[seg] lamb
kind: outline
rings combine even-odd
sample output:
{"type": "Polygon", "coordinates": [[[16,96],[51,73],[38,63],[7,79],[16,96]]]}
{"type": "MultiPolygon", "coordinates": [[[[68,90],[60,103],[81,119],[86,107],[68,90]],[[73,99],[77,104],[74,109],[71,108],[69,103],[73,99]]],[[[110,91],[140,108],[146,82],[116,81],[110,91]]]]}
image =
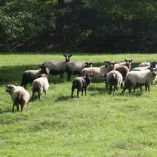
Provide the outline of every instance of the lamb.
{"type": "Polygon", "coordinates": [[[10,95],[12,99],[13,103],[12,113],[13,111],[14,113],[14,106],[18,107],[17,108],[17,111],[19,111],[19,105],[21,105],[21,113],[28,102],[30,98],[30,94],[22,87],[20,86],[16,86],[12,84],[11,85],[7,85],[5,86],[6,88],[6,93],[7,91],[10,95]]]}
{"type": "Polygon", "coordinates": [[[115,68],[118,68],[120,66],[127,66],[130,71],[131,67],[132,59],[124,59],[125,62],[122,62],[115,64],[115,68]]]}
{"type": "Polygon", "coordinates": [[[66,63],[70,62],[71,58],[72,55],[64,55],[65,59],[65,61],[52,61],[48,60],[50,61],[46,61],[40,66],[43,67],[41,66],[46,66],[48,69],[49,73],[53,75],[57,75],[60,74],[60,81],[63,82],[64,77],[64,73],[66,70],[66,63]]]}
{"type": "Polygon", "coordinates": [[[83,69],[87,67],[92,67],[92,63],[87,62],[83,63],[79,62],[68,62],[66,65],[66,69],[68,80],[69,82],[71,80],[70,76],[71,78],[71,75],[76,74],[80,74],[80,73],[82,70],[83,69]]]}
{"type": "Polygon", "coordinates": [[[24,86],[25,89],[27,85],[29,83],[31,83],[36,79],[42,74],[44,74],[48,75],[49,73],[48,69],[44,66],[42,66],[42,69],[34,70],[26,70],[22,75],[22,80],[20,86],[24,86]]]}
{"type": "Polygon", "coordinates": [[[83,91],[85,91],[85,97],[86,95],[86,90],[90,83],[92,78],[93,74],[86,74],[86,76],[84,77],[77,77],[73,80],[72,85],[71,97],[73,97],[74,90],[77,89],[77,98],[79,98],[79,93],[81,89],[82,92],[82,97],[83,95],[83,91]]]}
{"type": "Polygon", "coordinates": [[[108,67],[105,66],[107,65],[104,65],[100,67],[93,67],[85,68],[81,71],[81,75],[84,76],[87,74],[93,73],[93,77],[91,81],[91,82],[96,83],[102,82],[102,74],[108,73],[109,72],[114,69],[114,65],[115,63],[114,62],[110,62],[108,67]]]}
{"type": "Polygon", "coordinates": [[[106,79],[106,84],[109,85],[109,94],[113,93],[112,92],[112,86],[114,86],[114,90],[113,92],[114,96],[117,89],[118,92],[118,85],[121,85],[122,88],[123,85],[122,84],[123,78],[121,73],[115,70],[113,70],[108,73],[104,75],[105,74],[103,74],[105,81],[106,79]]]}
{"type": "Polygon", "coordinates": [[[49,87],[49,83],[48,80],[47,75],[43,74],[40,76],[40,78],[35,79],[32,84],[32,99],[34,99],[34,95],[37,91],[38,95],[38,97],[41,102],[41,96],[42,92],[44,92],[46,96],[46,93],[49,87]]]}
{"type": "Polygon", "coordinates": [[[123,94],[127,88],[129,91],[129,95],[133,87],[135,89],[137,87],[142,87],[144,84],[146,87],[146,91],[150,92],[150,86],[154,81],[156,77],[157,73],[157,68],[154,68],[150,67],[149,70],[137,71],[132,71],[128,72],[126,76],[125,85],[122,92],[123,94]]]}

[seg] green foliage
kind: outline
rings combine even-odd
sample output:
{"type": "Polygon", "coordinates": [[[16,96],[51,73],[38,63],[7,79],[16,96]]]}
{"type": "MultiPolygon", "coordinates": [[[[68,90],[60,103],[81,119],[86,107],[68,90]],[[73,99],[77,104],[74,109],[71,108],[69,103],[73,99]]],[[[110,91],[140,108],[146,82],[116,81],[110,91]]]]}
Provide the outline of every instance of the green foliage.
{"type": "Polygon", "coordinates": [[[154,0],[147,1],[141,0],[80,0],[32,0],[4,0],[0,2],[0,48],[5,51],[7,45],[16,42],[16,45],[25,43],[24,41],[31,40],[29,41],[41,39],[38,45],[41,45],[42,42],[47,42],[46,46],[52,45],[56,46],[60,45],[60,48],[75,50],[83,49],[99,51],[107,50],[108,51],[150,51],[156,49],[157,37],[157,30],[156,26],[157,22],[157,2],[154,0]],[[84,33],[89,32],[91,33],[84,33]]]}

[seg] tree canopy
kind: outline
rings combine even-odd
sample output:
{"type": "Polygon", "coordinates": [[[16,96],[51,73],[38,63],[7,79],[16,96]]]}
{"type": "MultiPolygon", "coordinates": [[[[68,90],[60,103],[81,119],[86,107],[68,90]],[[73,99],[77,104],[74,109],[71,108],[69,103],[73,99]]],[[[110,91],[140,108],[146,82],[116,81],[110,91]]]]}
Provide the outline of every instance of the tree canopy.
{"type": "Polygon", "coordinates": [[[155,51],[157,47],[157,1],[153,0],[0,0],[0,51],[42,51],[63,50],[86,51],[117,52],[136,51],[140,52],[147,51],[155,51]]]}

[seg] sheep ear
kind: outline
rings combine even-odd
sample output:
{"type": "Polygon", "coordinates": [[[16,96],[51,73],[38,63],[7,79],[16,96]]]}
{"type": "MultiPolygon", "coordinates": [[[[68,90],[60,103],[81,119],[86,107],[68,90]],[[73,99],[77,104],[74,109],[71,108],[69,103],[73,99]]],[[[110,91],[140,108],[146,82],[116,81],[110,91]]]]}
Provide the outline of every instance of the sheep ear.
{"type": "Polygon", "coordinates": [[[66,57],[68,56],[64,54],[63,56],[66,57]]]}
{"type": "Polygon", "coordinates": [[[68,55],[68,57],[72,57],[72,55],[68,55]]]}

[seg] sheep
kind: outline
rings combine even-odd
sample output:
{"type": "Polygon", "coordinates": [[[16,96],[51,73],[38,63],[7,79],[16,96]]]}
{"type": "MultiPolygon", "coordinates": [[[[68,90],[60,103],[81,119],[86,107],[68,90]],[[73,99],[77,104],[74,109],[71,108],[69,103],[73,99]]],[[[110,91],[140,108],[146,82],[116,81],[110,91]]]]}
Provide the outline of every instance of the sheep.
{"type": "MultiPolygon", "coordinates": [[[[150,68],[148,67],[156,68],[156,66],[157,62],[150,62],[149,65],[145,66],[139,66],[133,69],[133,71],[137,71],[148,70],[150,68]]],[[[147,65],[145,64],[140,64],[143,65],[147,65]]],[[[145,61],[145,63],[146,63],[146,62],[145,61]]]]}
{"type": "Polygon", "coordinates": [[[117,89],[118,92],[118,85],[120,85],[122,89],[123,85],[122,84],[123,78],[121,73],[115,70],[113,70],[108,73],[107,74],[103,74],[104,80],[106,80],[106,84],[109,85],[109,94],[113,93],[112,92],[112,86],[114,86],[114,90],[113,92],[114,96],[117,89]]]}
{"type": "Polygon", "coordinates": [[[129,91],[129,95],[133,87],[135,89],[137,87],[142,87],[144,84],[146,88],[146,91],[150,92],[150,86],[154,81],[156,77],[157,73],[157,68],[154,68],[150,67],[149,70],[137,71],[132,71],[128,72],[126,76],[125,85],[123,89],[122,94],[124,93],[127,88],[129,91]]]}
{"type": "Polygon", "coordinates": [[[46,96],[46,91],[47,91],[49,87],[49,83],[48,80],[47,75],[43,74],[40,76],[40,78],[35,79],[32,84],[32,99],[34,99],[34,95],[37,91],[38,95],[38,97],[41,102],[41,96],[42,92],[44,92],[46,96]]]}
{"type": "Polygon", "coordinates": [[[14,106],[18,107],[17,108],[17,111],[19,111],[19,105],[21,105],[21,113],[28,102],[30,98],[30,94],[22,87],[20,86],[16,86],[12,84],[11,85],[7,85],[5,86],[6,88],[6,93],[7,91],[10,95],[12,99],[13,103],[12,113],[13,111],[14,113],[14,106]]]}
{"type": "Polygon", "coordinates": [[[139,64],[138,67],[146,67],[150,66],[150,62],[143,62],[139,64]]]}
{"type": "Polygon", "coordinates": [[[120,66],[116,68],[113,69],[121,73],[121,74],[123,78],[123,82],[125,80],[126,76],[126,75],[129,71],[129,68],[126,66],[120,66]]]}
{"type": "Polygon", "coordinates": [[[80,73],[82,70],[83,69],[87,67],[92,67],[92,63],[87,62],[83,63],[79,62],[68,62],[66,65],[66,69],[68,80],[69,82],[71,80],[70,76],[71,78],[71,75],[76,74],[80,74],[80,73]]]}
{"type": "Polygon", "coordinates": [[[73,55],[64,55],[65,59],[65,61],[52,61],[48,60],[50,61],[46,61],[40,66],[43,67],[41,66],[46,66],[48,68],[49,74],[56,75],[60,74],[60,82],[63,82],[64,77],[64,73],[66,70],[66,63],[70,62],[71,60],[71,56],[73,55]]]}
{"type": "Polygon", "coordinates": [[[86,95],[86,90],[90,83],[93,76],[93,74],[86,74],[86,76],[84,77],[77,77],[72,81],[72,85],[71,98],[73,97],[74,90],[77,89],[77,98],[79,98],[79,93],[81,89],[82,92],[82,97],[83,95],[83,91],[85,91],[85,97],[86,95]]]}
{"type": "Polygon", "coordinates": [[[127,66],[130,71],[131,67],[131,64],[133,60],[131,59],[124,59],[125,62],[122,62],[115,64],[115,68],[119,67],[120,66],[127,66]]]}
{"type": "Polygon", "coordinates": [[[97,83],[102,82],[102,74],[108,73],[109,72],[114,69],[114,65],[115,63],[114,62],[110,62],[108,67],[105,66],[107,65],[104,65],[100,67],[93,67],[85,68],[81,71],[81,75],[84,76],[87,74],[93,73],[93,77],[91,81],[93,83],[97,83]]]}
{"type": "Polygon", "coordinates": [[[23,72],[22,76],[22,80],[20,86],[24,86],[25,89],[27,85],[29,83],[31,83],[36,79],[42,74],[47,74],[48,75],[49,74],[48,69],[44,66],[42,66],[42,69],[34,70],[27,70],[24,72],[23,72]]]}

